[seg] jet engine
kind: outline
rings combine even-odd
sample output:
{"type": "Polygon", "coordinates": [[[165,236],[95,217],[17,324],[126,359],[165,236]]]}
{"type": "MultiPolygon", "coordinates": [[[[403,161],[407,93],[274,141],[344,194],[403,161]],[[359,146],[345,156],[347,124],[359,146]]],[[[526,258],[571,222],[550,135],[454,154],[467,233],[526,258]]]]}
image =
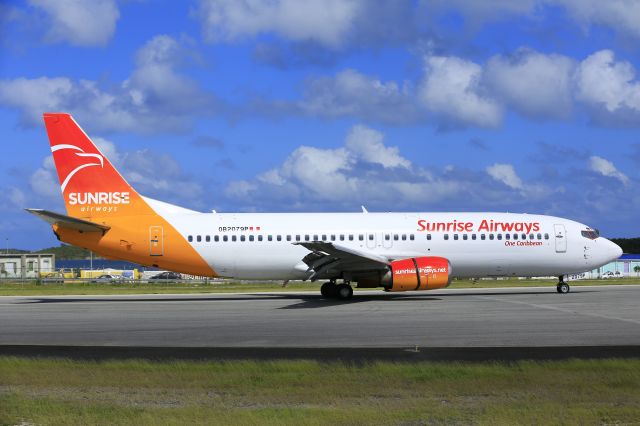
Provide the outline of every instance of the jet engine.
{"type": "Polygon", "coordinates": [[[378,273],[360,277],[357,279],[358,287],[370,288],[383,286],[386,291],[400,291],[429,290],[447,287],[450,283],[452,270],[450,262],[446,258],[433,256],[425,257],[410,258],[393,261],[387,271],[382,271],[378,273]]]}

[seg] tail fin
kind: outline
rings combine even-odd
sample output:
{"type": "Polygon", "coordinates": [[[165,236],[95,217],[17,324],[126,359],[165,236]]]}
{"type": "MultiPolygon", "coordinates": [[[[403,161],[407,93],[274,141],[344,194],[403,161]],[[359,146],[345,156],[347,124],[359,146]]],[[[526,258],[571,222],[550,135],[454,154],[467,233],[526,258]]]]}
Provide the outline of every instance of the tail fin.
{"type": "Polygon", "coordinates": [[[119,173],[69,114],[61,113],[44,113],[44,119],[67,211],[69,216],[86,218],[99,217],[127,214],[135,214],[134,209],[140,197],[119,173]]]}

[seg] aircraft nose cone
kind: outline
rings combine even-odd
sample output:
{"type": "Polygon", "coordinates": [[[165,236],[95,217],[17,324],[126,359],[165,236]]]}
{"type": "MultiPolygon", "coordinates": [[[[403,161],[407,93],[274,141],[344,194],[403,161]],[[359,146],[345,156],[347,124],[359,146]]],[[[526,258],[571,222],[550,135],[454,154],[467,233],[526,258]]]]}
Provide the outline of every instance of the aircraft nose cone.
{"type": "Polygon", "coordinates": [[[607,251],[610,256],[611,260],[615,260],[619,258],[623,253],[623,251],[621,247],[609,240],[607,240],[607,251]]]}

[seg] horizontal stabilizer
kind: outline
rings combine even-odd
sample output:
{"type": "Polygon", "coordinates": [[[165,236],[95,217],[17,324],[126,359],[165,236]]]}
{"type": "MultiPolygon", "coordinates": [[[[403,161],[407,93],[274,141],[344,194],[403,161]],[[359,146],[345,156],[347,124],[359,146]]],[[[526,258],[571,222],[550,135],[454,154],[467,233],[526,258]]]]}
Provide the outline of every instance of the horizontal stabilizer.
{"type": "Polygon", "coordinates": [[[25,210],[39,217],[52,225],[56,225],[85,232],[100,232],[104,233],[110,229],[110,226],[103,225],[88,221],[41,209],[27,209],[25,210]]]}

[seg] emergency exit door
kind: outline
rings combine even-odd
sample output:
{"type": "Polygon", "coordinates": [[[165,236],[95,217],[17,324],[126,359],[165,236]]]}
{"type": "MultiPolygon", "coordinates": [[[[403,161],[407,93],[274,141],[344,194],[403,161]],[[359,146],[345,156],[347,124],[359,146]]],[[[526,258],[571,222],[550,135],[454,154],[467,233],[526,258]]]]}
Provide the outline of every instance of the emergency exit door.
{"type": "Polygon", "coordinates": [[[149,230],[150,250],[150,256],[162,256],[164,251],[163,242],[163,226],[150,226],[149,230]]]}
{"type": "Polygon", "coordinates": [[[567,248],[567,243],[566,230],[564,225],[560,224],[555,224],[554,227],[555,240],[556,252],[558,253],[562,253],[566,252],[567,248]]]}

